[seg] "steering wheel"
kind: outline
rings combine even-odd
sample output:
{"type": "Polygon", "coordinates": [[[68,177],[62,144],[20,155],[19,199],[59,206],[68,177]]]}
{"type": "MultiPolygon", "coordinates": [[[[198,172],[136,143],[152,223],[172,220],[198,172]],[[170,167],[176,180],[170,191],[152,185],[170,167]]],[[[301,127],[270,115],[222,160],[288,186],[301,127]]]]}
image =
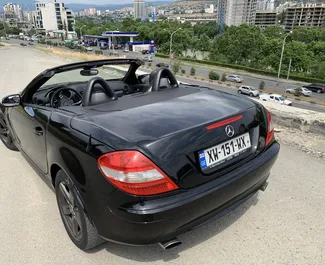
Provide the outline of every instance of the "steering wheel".
{"type": "Polygon", "coordinates": [[[60,106],[73,106],[81,104],[82,100],[82,97],[80,93],[76,90],[72,88],[63,87],[63,88],[56,90],[51,98],[50,105],[53,108],[57,108],[60,106]],[[76,103],[75,100],[70,97],[67,96],[62,93],[64,91],[70,91],[74,92],[77,97],[78,97],[78,101],[76,103]],[[55,102],[56,100],[56,104],[55,102]]]}
{"type": "Polygon", "coordinates": [[[165,67],[155,69],[150,75],[150,79],[149,80],[151,87],[151,92],[158,91],[160,86],[160,82],[162,78],[166,78],[169,80],[171,88],[175,88],[179,87],[178,83],[175,77],[169,69],[165,67]]]}
{"type": "Polygon", "coordinates": [[[91,98],[96,84],[100,84],[103,89],[103,90],[107,97],[111,100],[115,100],[117,99],[116,95],[114,91],[108,84],[105,79],[104,79],[100,77],[95,77],[91,79],[90,79],[87,84],[83,95],[82,104],[84,106],[88,106],[92,105],[91,98]]]}

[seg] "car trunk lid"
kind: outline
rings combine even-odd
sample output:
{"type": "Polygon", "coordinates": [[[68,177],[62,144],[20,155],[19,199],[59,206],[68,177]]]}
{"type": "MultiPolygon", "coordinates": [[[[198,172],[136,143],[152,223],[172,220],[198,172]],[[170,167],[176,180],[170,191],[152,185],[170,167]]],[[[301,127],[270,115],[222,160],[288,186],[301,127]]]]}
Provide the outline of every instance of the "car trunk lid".
{"type": "MultiPolygon", "coordinates": [[[[176,181],[180,187],[187,188],[201,184],[216,176],[213,174],[223,168],[228,167],[239,162],[253,154],[256,150],[260,134],[259,126],[264,120],[260,107],[253,101],[226,93],[214,91],[204,91],[159,102],[130,108],[121,111],[85,114],[73,118],[71,126],[109,145],[116,150],[131,149],[139,149],[151,159],[163,170],[176,181]],[[215,153],[214,147],[235,138],[238,139],[233,144],[243,143],[249,141],[250,147],[223,160],[208,162],[209,156],[215,153]],[[206,166],[202,166],[202,152],[206,154],[206,166]],[[227,134],[226,128],[229,124],[233,134],[227,134]]],[[[151,94],[159,94],[160,92],[151,94]]]]}

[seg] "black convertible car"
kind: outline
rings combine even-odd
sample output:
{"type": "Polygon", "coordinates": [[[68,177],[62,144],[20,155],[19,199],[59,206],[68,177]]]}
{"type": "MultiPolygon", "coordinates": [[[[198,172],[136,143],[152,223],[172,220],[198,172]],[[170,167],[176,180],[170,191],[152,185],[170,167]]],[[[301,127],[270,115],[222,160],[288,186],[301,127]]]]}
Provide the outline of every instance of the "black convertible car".
{"type": "Polygon", "coordinates": [[[149,74],[137,74],[142,61],[133,59],[117,59],[82,62],[66,65],[46,70],[33,79],[21,93],[8,96],[2,99],[0,117],[0,138],[10,150],[19,150],[35,169],[54,189],[61,217],[68,234],[75,245],[84,250],[92,248],[105,240],[134,245],[158,243],[165,249],[171,248],[181,243],[176,236],[198,227],[217,218],[242,203],[259,190],[265,190],[270,171],[277,157],[280,147],[275,139],[270,114],[262,105],[247,98],[199,86],[179,84],[168,68],[157,68],[149,74]]]}

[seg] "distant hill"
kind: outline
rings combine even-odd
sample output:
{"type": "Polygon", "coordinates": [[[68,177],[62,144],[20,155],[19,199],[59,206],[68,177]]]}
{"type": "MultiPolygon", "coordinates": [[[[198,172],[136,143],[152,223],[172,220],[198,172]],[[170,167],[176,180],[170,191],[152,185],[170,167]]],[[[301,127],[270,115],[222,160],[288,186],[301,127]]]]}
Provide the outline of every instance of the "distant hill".
{"type": "MultiPolygon", "coordinates": [[[[71,9],[72,11],[77,12],[81,11],[85,9],[93,7],[99,10],[117,10],[126,7],[133,7],[133,1],[129,0],[128,3],[122,4],[109,4],[101,5],[91,4],[69,3],[65,3],[65,6],[71,9]]],[[[2,6],[8,2],[12,2],[20,5],[26,10],[35,10],[35,1],[33,0],[0,0],[0,10],[2,10],[2,6]]],[[[153,0],[151,1],[146,1],[146,5],[152,5],[154,6],[168,4],[172,2],[174,2],[174,0],[159,0],[157,1],[153,0]]],[[[44,2],[53,2],[53,0],[41,0],[44,2]]],[[[64,0],[61,1],[64,2],[64,0]]]]}
{"type": "MultiPolygon", "coordinates": [[[[103,10],[101,11],[108,10],[118,10],[122,8],[129,7],[133,7],[133,1],[129,2],[131,3],[121,4],[109,4],[103,5],[83,4],[73,3],[69,4],[65,4],[65,6],[71,9],[72,11],[77,12],[81,11],[88,8],[95,8],[98,10],[103,10]]],[[[146,1],[146,5],[150,5],[155,6],[167,4],[174,2],[173,0],[165,0],[161,1],[146,1]]]]}

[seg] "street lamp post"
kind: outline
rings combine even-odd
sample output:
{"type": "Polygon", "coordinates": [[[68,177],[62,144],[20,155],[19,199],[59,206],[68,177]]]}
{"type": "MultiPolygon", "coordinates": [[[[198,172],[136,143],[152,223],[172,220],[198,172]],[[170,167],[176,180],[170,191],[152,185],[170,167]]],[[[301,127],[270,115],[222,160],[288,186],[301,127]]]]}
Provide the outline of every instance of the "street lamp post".
{"type": "Polygon", "coordinates": [[[172,38],[175,33],[180,30],[182,29],[180,28],[177,29],[177,30],[171,33],[170,42],[170,52],[169,50],[170,63],[171,65],[171,58],[172,44],[172,38]]]}
{"type": "Polygon", "coordinates": [[[3,21],[3,25],[5,37],[7,37],[6,30],[6,24],[4,19],[3,21]]]}
{"type": "Polygon", "coordinates": [[[287,89],[288,81],[290,73],[291,68],[292,58],[290,58],[289,66],[287,76],[286,83],[285,92],[287,89]]]}
{"type": "Polygon", "coordinates": [[[82,37],[82,28],[87,26],[85,25],[83,25],[80,29],[80,41],[82,37]]]}
{"type": "Polygon", "coordinates": [[[281,70],[282,62],[284,51],[286,39],[290,34],[291,32],[285,36],[283,40],[283,42],[281,54],[279,66],[277,79],[276,86],[280,85],[279,84],[279,79],[281,70]]]}

